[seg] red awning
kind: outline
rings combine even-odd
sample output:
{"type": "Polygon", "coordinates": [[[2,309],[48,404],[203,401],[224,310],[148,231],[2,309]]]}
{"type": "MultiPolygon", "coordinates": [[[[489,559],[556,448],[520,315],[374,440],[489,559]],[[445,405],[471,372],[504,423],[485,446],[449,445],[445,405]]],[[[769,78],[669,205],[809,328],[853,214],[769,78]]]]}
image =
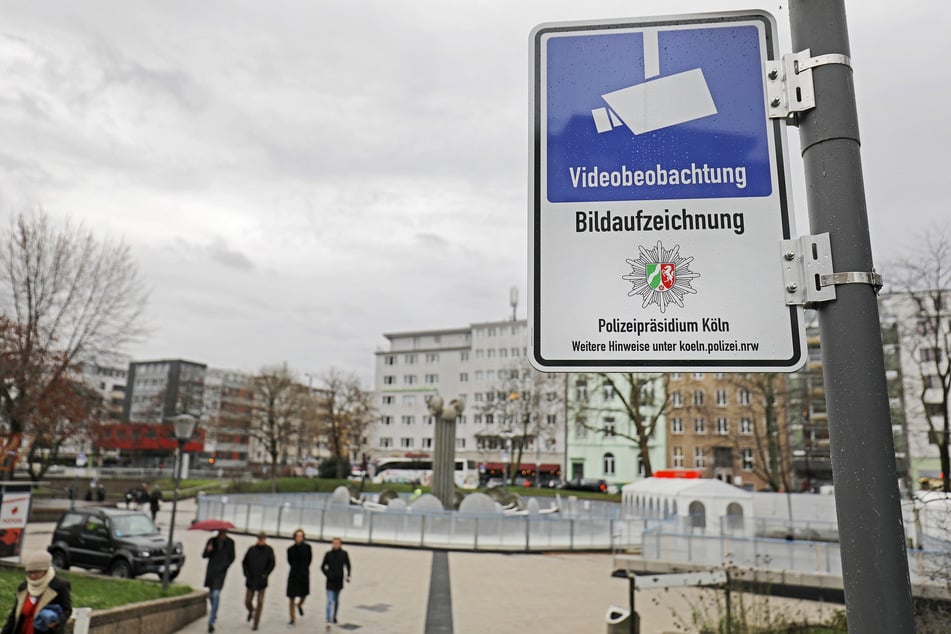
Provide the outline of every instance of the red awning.
{"type": "MultiPolygon", "coordinates": [[[[559,464],[547,463],[543,463],[539,465],[541,472],[557,472],[561,470],[561,466],[559,464]]],[[[499,462],[486,462],[481,465],[487,470],[495,470],[502,471],[505,467],[505,463],[499,462]]],[[[524,470],[529,471],[534,471],[537,466],[533,463],[525,463],[523,462],[516,468],[520,471],[524,470]]]]}

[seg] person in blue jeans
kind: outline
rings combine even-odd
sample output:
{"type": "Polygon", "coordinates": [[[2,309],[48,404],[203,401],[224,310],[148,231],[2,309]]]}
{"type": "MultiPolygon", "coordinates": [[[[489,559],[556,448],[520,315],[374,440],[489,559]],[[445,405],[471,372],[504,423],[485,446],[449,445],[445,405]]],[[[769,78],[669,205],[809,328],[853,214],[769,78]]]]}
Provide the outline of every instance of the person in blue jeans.
{"type": "Polygon", "coordinates": [[[235,559],[235,543],[227,534],[227,530],[219,530],[216,536],[209,539],[201,557],[208,559],[204,586],[209,589],[210,610],[208,624],[208,632],[212,634],[215,630],[215,623],[220,601],[220,596],[228,569],[235,559]]]}
{"type": "Polygon", "coordinates": [[[325,553],[321,566],[321,570],[326,578],[326,592],[327,596],[326,611],[326,621],[329,629],[330,623],[337,623],[337,615],[339,607],[339,596],[345,581],[349,583],[351,579],[351,563],[347,552],[342,549],[342,541],[338,536],[332,539],[332,548],[325,553]]]}

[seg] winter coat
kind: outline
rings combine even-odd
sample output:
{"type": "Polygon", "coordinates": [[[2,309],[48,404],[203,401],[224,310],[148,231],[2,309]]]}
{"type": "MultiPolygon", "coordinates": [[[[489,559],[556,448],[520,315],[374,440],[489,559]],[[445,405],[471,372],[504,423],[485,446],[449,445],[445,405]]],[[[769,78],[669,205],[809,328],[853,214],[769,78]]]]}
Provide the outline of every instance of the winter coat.
{"type": "Polygon", "coordinates": [[[289,598],[309,596],[310,591],[309,576],[312,559],[312,550],[310,545],[305,542],[296,543],[287,548],[287,560],[290,566],[290,570],[288,575],[286,596],[289,598]]]}
{"type": "Polygon", "coordinates": [[[243,571],[246,578],[246,588],[253,590],[261,590],[268,587],[268,577],[275,567],[275,557],[274,552],[270,545],[261,545],[255,544],[249,548],[242,562],[243,571]]]}
{"type": "Polygon", "coordinates": [[[351,566],[348,554],[345,550],[341,549],[337,550],[332,549],[325,553],[321,567],[321,570],[326,578],[326,589],[331,590],[338,591],[343,588],[344,578],[351,576],[351,566]],[[346,567],[346,574],[343,573],[346,567]]]}
{"type": "Polygon", "coordinates": [[[223,586],[228,569],[235,559],[235,542],[229,537],[220,540],[215,536],[208,540],[202,553],[202,557],[208,559],[204,587],[214,590],[221,590],[223,586]],[[208,545],[212,545],[212,552],[208,551],[208,545]]]}
{"type": "MultiPolygon", "coordinates": [[[[38,597],[38,603],[35,611],[36,615],[45,607],[52,605],[58,605],[62,609],[63,617],[57,630],[62,631],[63,626],[72,613],[71,600],[71,589],[70,582],[55,576],[50,582],[48,587],[44,593],[38,597]]],[[[23,582],[18,588],[15,603],[0,634],[19,634],[22,609],[27,599],[27,583],[23,582]]]]}

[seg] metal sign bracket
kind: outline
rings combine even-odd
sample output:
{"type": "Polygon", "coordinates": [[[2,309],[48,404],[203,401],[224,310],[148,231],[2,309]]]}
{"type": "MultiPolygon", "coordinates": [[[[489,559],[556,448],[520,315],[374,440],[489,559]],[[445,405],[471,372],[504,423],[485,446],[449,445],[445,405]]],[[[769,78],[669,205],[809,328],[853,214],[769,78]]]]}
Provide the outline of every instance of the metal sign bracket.
{"type": "Polygon", "coordinates": [[[795,239],[781,241],[786,305],[800,305],[807,306],[836,299],[835,286],[845,284],[870,284],[877,295],[882,286],[882,276],[874,271],[868,272],[834,272],[833,267],[829,233],[801,236],[795,239]]]}
{"type": "Polygon", "coordinates": [[[844,65],[851,69],[851,60],[847,55],[835,53],[821,55],[813,57],[809,48],[797,53],[783,55],[780,60],[769,60],[765,62],[767,105],[768,117],[786,119],[789,125],[798,125],[798,113],[815,107],[815,94],[812,71],[815,67],[831,64],[844,65]]]}

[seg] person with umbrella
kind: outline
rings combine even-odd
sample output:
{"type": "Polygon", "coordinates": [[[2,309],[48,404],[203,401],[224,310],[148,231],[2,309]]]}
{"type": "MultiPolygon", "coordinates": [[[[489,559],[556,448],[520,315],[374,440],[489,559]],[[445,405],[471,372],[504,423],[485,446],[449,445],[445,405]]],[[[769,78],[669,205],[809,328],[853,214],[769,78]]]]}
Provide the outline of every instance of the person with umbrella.
{"type": "Polygon", "coordinates": [[[302,607],[306,598],[309,594],[309,581],[310,567],[312,560],[312,550],[310,545],[305,542],[305,532],[300,528],[295,531],[293,536],[294,542],[287,550],[287,558],[290,568],[288,576],[286,593],[289,600],[290,625],[295,625],[295,610],[300,616],[304,616],[302,607]]]}
{"type": "MultiPolygon", "coordinates": [[[[215,630],[215,625],[221,594],[227,571],[235,559],[235,543],[227,534],[227,528],[234,526],[226,522],[219,522],[217,535],[207,541],[202,557],[208,559],[204,586],[209,589],[210,610],[208,624],[208,632],[212,634],[215,630]]],[[[196,523],[190,528],[195,529],[196,523]]]]}

